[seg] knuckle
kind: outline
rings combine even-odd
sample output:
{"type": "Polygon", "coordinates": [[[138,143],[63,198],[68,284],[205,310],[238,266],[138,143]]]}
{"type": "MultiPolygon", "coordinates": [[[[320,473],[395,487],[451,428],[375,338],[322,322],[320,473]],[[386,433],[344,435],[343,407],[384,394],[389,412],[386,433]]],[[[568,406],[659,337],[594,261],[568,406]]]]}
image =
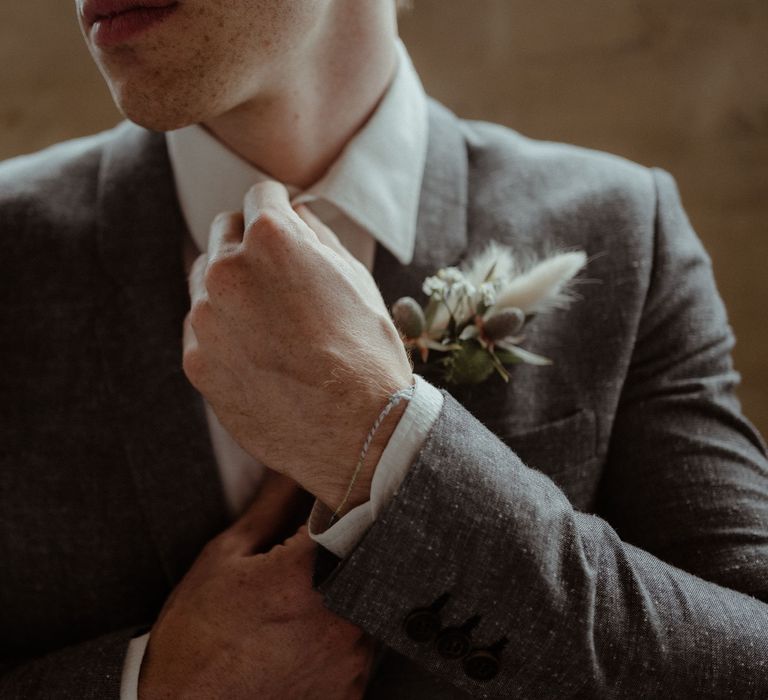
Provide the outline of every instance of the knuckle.
{"type": "Polygon", "coordinates": [[[251,223],[249,230],[258,235],[265,236],[281,234],[292,228],[290,219],[286,213],[276,207],[268,205],[261,209],[251,223]]]}
{"type": "Polygon", "coordinates": [[[193,329],[197,331],[209,324],[212,319],[213,310],[211,306],[208,298],[204,296],[196,299],[192,302],[189,314],[189,321],[193,329]]]}
{"type": "Polygon", "coordinates": [[[212,292],[217,293],[223,290],[240,272],[242,265],[242,260],[239,254],[235,253],[230,255],[220,255],[212,259],[207,266],[203,278],[204,284],[206,289],[212,292]]]}

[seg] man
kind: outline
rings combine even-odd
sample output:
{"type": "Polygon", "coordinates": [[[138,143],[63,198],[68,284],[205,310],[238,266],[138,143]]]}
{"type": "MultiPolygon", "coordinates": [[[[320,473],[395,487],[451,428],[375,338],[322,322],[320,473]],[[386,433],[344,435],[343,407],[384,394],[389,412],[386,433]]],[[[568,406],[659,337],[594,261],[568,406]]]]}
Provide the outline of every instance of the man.
{"type": "Polygon", "coordinates": [[[391,0],[209,0],[85,2],[76,4],[87,42],[121,109],[134,124],[7,163],[0,169],[3,359],[0,628],[4,632],[0,697],[414,697],[765,697],[768,692],[768,469],[763,442],[740,414],[730,356],[732,338],[706,256],[685,217],[670,176],[600,154],[529,140],[495,125],[463,122],[423,96],[397,36],[391,0]],[[493,238],[526,255],[556,245],[593,255],[578,304],[530,322],[526,342],[555,362],[549,367],[516,366],[508,386],[500,381],[446,392],[415,376],[386,308],[399,296],[417,296],[424,276],[472,256],[493,238]],[[385,416],[356,474],[361,445],[392,393],[415,384],[414,392],[385,416]],[[312,504],[311,537],[302,526],[312,504]],[[317,500],[308,504],[295,483],[317,500]]]}

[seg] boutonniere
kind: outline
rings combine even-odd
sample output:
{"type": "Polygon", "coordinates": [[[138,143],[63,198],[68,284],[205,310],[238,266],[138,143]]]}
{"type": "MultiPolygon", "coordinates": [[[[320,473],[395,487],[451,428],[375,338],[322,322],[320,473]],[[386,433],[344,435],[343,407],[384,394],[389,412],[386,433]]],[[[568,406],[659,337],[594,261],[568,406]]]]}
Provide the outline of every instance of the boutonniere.
{"type": "Polygon", "coordinates": [[[542,259],[518,261],[509,248],[492,241],[479,255],[460,267],[446,267],[424,280],[422,289],[429,299],[424,308],[412,297],[401,297],[392,306],[392,315],[407,348],[418,353],[425,370],[438,373],[446,383],[456,385],[477,384],[486,380],[495,370],[505,382],[510,379],[506,366],[519,363],[549,365],[551,360],[522,347],[525,327],[536,315],[567,307],[574,299],[572,280],[587,262],[583,251],[559,253],[542,259]]]}

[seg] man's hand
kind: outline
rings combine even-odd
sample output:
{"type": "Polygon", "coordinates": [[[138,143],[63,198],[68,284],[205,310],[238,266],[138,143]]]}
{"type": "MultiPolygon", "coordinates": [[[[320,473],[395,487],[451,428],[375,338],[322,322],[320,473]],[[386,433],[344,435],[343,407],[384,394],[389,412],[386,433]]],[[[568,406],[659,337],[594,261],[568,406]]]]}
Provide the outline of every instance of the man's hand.
{"type": "Polygon", "coordinates": [[[139,699],[148,700],[157,698],[246,699],[326,698],[330,700],[350,700],[362,698],[370,669],[372,643],[360,629],[334,615],[323,606],[321,596],[310,588],[315,548],[303,526],[292,538],[262,554],[256,554],[281,526],[295,499],[296,485],[286,478],[271,472],[248,512],[235,524],[209,543],[169,598],[153,628],[140,674],[139,699]]]}
{"type": "MultiPolygon", "coordinates": [[[[208,400],[222,423],[245,450],[274,470],[286,474],[333,509],[341,501],[368,431],[391,393],[414,382],[408,355],[369,271],[342,247],[335,235],[305,209],[293,210],[284,187],[272,181],[252,187],[244,199],[244,212],[220,215],[213,223],[208,255],[197,258],[190,277],[192,306],[185,325],[184,369],[190,380],[208,400]]],[[[371,473],[405,406],[400,405],[390,414],[377,435],[352,502],[367,500],[371,473]]]]}

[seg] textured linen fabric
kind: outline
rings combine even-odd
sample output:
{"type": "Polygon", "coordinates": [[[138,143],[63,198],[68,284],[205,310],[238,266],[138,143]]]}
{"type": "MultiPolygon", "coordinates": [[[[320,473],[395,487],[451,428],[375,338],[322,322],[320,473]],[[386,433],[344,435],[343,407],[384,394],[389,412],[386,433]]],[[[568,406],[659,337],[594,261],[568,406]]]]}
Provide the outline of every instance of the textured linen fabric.
{"type": "MultiPolygon", "coordinates": [[[[531,321],[525,347],[554,359],[551,367],[514,366],[511,381],[446,392],[440,416],[397,492],[353,551],[317,580],[329,607],[371,632],[383,648],[367,698],[764,697],[768,695],[768,468],[763,442],[739,411],[730,356],[733,340],[706,255],[691,229],[670,176],[604,154],[529,140],[502,127],[460,120],[431,102],[428,149],[413,258],[406,266],[377,244],[373,274],[388,305],[401,294],[421,298],[421,281],[438,267],[461,262],[494,238],[525,254],[555,245],[585,250],[591,259],[576,305],[531,321]],[[417,644],[403,631],[406,615],[449,594],[439,614],[444,628],[479,618],[469,635],[474,648],[505,640],[496,677],[484,683],[470,679],[462,662],[443,659],[433,644],[417,644]]],[[[189,302],[180,254],[187,228],[179,212],[164,137],[125,123],[114,130],[0,165],[0,392],[0,626],[3,641],[0,698],[85,697],[118,698],[120,667],[130,638],[153,621],[165,598],[207,541],[229,522],[200,398],[185,379],[180,364],[180,326],[189,302]]]]}

